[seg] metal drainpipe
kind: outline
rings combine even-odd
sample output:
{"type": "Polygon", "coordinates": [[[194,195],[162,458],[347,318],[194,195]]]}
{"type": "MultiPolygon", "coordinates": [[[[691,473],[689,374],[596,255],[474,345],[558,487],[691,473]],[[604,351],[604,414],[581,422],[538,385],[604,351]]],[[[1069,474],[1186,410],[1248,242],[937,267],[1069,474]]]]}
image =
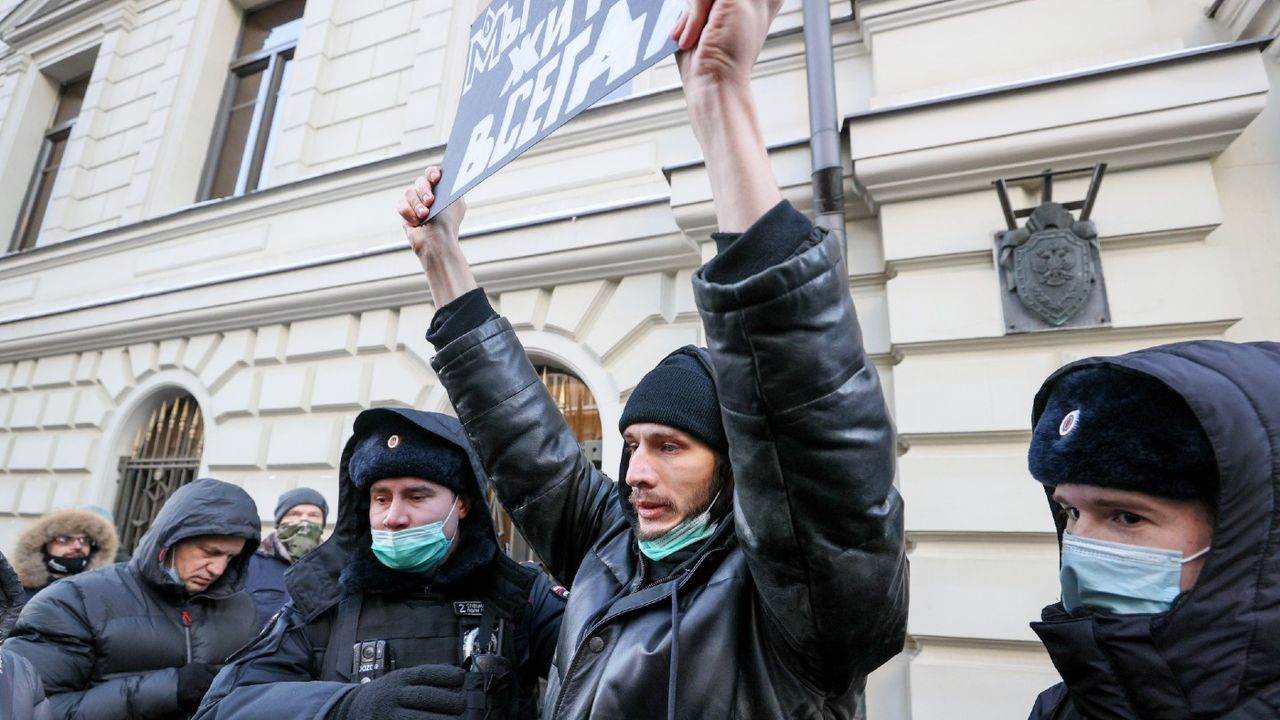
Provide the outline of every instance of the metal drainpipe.
{"type": "Polygon", "coordinates": [[[818,225],[837,234],[847,259],[848,253],[845,231],[845,210],[843,192],[843,165],[834,73],[834,61],[829,2],[825,0],[803,0],[803,15],[811,137],[810,141],[813,171],[811,176],[818,225]]]}

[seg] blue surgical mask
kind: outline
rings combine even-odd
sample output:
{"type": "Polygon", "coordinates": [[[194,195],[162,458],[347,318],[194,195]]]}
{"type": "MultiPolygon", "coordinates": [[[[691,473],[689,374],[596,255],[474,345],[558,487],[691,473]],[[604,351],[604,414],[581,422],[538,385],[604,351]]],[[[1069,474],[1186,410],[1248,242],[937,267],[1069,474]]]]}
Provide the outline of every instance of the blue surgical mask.
{"type": "Polygon", "coordinates": [[[653,561],[661,561],[672,554],[695,543],[700,542],[714,534],[720,523],[711,523],[711,510],[719,496],[719,491],[705,511],[695,516],[683,520],[661,536],[652,540],[639,540],[639,548],[644,555],[653,561]]]}
{"type": "Polygon", "coordinates": [[[382,564],[396,570],[414,573],[426,572],[436,567],[446,556],[453,539],[446,536],[443,529],[457,507],[456,500],[443,520],[416,527],[395,531],[371,529],[373,553],[382,564]]]}
{"type": "Polygon", "coordinates": [[[1120,615],[1161,613],[1167,612],[1180,592],[1182,565],[1208,553],[1209,547],[1185,558],[1177,551],[1089,539],[1063,533],[1060,578],[1063,607],[1070,612],[1081,606],[1089,606],[1120,615]]]}

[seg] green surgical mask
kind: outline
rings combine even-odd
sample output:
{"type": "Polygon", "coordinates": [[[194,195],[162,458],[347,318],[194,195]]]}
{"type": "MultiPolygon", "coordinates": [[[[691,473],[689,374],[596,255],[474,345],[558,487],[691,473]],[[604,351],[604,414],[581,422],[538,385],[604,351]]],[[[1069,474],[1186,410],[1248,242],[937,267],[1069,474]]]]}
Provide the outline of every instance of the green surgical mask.
{"type": "Polygon", "coordinates": [[[313,550],[319,545],[323,529],[322,525],[309,521],[299,521],[281,525],[277,529],[277,537],[284,546],[292,559],[296,560],[313,550]]]}
{"type": "Polygon", "coordinates": [[[396,531],[380,530],[371,530],[373,552],[380,562],[390,568],[404,572],[419,573],[431,570],[444,559],[453,540],[442,531],[457,506],[456,498],[455,502],[443,520],[416,527],[396,531]]]}
{"type": "Polygon", "coordinates": [[[711,510],[719,496],[718,491],[706,511],[682,521],[661,536],[652,540],[639,540],[639,548],[644,555],[654,561],[661,561],[672,554],[693,544],[705,540],[714,534],[719,524],[711,522],[711,510]]]}

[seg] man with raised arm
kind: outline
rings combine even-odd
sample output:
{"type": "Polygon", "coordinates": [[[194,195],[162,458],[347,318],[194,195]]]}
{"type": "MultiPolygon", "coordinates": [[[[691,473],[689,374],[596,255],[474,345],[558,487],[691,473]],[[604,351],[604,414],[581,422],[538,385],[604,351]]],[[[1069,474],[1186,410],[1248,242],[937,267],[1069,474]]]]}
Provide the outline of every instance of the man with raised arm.
{"type": "Polygon", "coordinates": [[[458,246],[458,229],[465,211],[460,200],[423,227],[441,171],[431,167],[404,196],[399,210],[439,308],[427,335],[439,351],[432,362],[505,508],[555,576],[571,589],[544,704],[543,718],[850,718],[855,715],[867,674],[901,651],[908,598],[901,499],[893,487],[895,438],[875,370],[863,351],[839,242],[783,201],[770,165],[751,89],[751,71],[781,0],[697,0],[674,30],[691,121],[705,156],[717,214],[719,254],[697,272],[692,282],[710,348],[681,347],[662,360],[633,390],[618,425],[626,443],[617,484],[593,469],[531,365],[511,326],[491,309],[458,246]]]}

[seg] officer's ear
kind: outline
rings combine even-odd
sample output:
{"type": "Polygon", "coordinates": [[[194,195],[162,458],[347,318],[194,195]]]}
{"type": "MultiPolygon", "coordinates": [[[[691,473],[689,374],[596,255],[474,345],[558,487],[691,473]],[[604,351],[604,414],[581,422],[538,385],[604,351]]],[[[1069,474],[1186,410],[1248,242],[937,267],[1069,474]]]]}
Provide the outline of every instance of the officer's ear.
{"type": "Polygon", "coordinates": [[[457,511],[457,516],[460,521],[465,518],[469,509],[470,504],[468,499],[465,495],[460,495],[456,498],[459,504],[457,511]]]}

